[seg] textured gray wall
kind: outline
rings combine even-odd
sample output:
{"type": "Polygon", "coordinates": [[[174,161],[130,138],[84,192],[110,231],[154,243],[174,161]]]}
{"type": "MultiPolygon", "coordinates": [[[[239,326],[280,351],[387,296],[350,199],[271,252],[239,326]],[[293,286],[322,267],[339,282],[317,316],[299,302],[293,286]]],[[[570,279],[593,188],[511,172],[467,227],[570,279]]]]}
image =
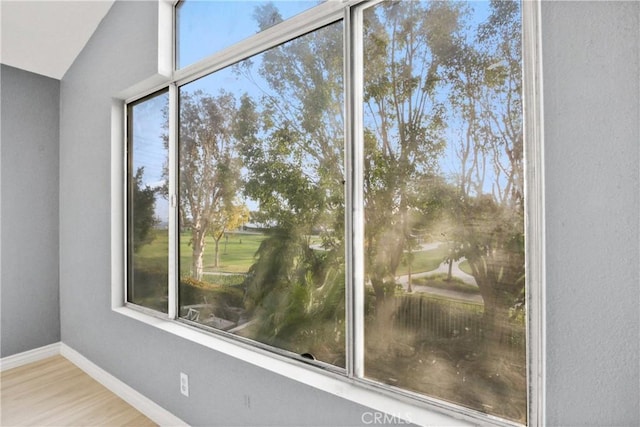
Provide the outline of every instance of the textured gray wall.
{"type": "MultiPolygon", "coordinates": [[[[602,2],[543,3],[543,29],[545,106],[548,299],[547,310],[547,425],[640,425],[638,359],[639,246],[638,53],[638,3],[602,2]]],[[[110,312],[110,200],[110,96],[155,72],[156,3],[117,2],[61,84],[60,193],[60,260],[62,340],[111,373],[193,425],[359,425],[364,408],[194,344],[110,312]],[[178,372],[190,373],[192,397],[187,399],[178,394],[178,372]],[[244,394],[251,394],[251,408],[244,405],[244,394]]]]}
{"type": "Polygon", "coordinates": [[[1,104],[1,179],[1,280],[0,357],[4,357],[60,341],[59,295],[58,276],[58,215],[59,81],[4,65],[0,65],[1,104]]]}
{"type": "Polygon", "coordinates": [[[542,25],[545,111],[547,262],[547,420],[549,425],[640,426],[639,327],[639,173],[640,117],[639,100],[640,2],[543,2],[542,25]]]}

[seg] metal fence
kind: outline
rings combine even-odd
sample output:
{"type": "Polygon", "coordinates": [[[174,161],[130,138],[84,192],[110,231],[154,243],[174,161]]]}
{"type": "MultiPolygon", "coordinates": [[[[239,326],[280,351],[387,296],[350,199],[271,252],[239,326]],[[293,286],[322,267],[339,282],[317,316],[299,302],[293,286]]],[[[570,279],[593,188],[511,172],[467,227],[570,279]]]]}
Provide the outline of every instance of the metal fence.
{"type": "MultiPolygon", "coordinates": [[[[395,296],[394,324],[397,330],[402,331],[415,338],[459,338],[483,339],[486,328],[484,324],[484,307],[482,303],[478,303],[431,297],[426,295],[395,296]]],[[[520,348],[524,346],[525,327],[523,321],[514,319],[505,328],[507,332],[502,338],[503,342],[513,348],[520,348]]]]}
{"type": "Polygon", "coordinates": [[[483,327],[483,304],[473,303],[422,296],[396,296],[395,301],[395,324],[397,328],[405,330],[410,333],[414,334],[444,338],[448,338],[465,335],[481,339],[483,327]]]}

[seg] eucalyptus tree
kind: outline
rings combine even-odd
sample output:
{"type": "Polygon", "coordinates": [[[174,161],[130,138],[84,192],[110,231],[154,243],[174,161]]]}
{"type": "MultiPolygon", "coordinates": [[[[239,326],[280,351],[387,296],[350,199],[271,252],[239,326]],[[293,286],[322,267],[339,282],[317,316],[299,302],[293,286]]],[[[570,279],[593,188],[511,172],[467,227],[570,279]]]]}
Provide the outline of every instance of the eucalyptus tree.
{"type": "Polygon", "coordinates": [[[524,234],[524,207],[522,89],[520,6],[518,2],[491,1],[489,17],[470,34],[463,33],[458,36],[455,44],[457,52],[448,63],[448,78],[452,87],[449,99],[452,112],[452,122],[458,126],[458,144],[455,150],[458,158],[457,186],[460,193],[453,210],[457,226],[451,235],[457,246],[457,257],[463,256],[467,259],[484,301],[486,324],[495,341],[501,339],[512,308],[522,304],[525,286],[524,234]]]}
{"type": "Polygon", "coordinates": [[[192,248],[191,273],[194,278],[201,280],[203,272],[203,258],[206,236],[227,223],[229,218],[219,214],[232,208],[240,185],[240,165],[233,136],[233,125],[236,113],[236,101],[234,96],[223,91],[216,95],[210,95],[198,90],[192,93],[180,92],[179,143],[179,170],[180,196],[179,211],[181,226],[189,228],[191,232],[190,244],[192,248]]]}
{"type": "MultiPolygon", "coordinates": [[[[235,129],[239,153],[243,160],[244,195],[258,204],[253,216],[268,229],[248,274],[246,306],[261,318],[257,339],[296,351],[295,342],[309,343],[310,338],[330,335],[335,344],[320,351],[332,353],[323,359],[344,363],[344,340],[335,341],[336,331],[344,328],[344,169],[343,35],[341,22],[311,32],[234,65],[236,76],[251,87],[240,100],[235,129]]],[[[274,5],[268,4],[256,8],[254,16],[261,29],[280,21],[281,17],[274,5]]]]}
{"type": "MultiPolygon", "coordinates": [[[[396,286],[395,277],[405,250],[410,247],[412,230],[420,223],[428,222],[431,212],[420,212],[420,206],[429,205],[430,194],[420,184],[437,175],[439,162],[445,147],[443,132],[445,127],[444,100],[439,94],[445,65],[452,48],[452,35],[457,30],[460,11],[456,6],[442,2],[384,2],[364,11],[364,122],[365,166],[364,177],[366,274],[375,292],[378,309],[382,309],[388,296],[396,286]]],[[[377,317],[384,322],[381,312],[377,317]]]]}
{"type": "MultiPolygon", "coordinates": [[[[444,100],[438,96],[444,64],[451,50],[452,36],[458,25],[459,8],[445,3],[383,2],[365,14],[364,84],[365,110],[364,124],[365,162],[365,248],[367,279],[375,291],[377,303],[381,306],[395,285],[395,275],[405,252],[413,243],[410,237],[414,227],[425,222],[418,206],[428,205],[429,192],[414,184],[435,176],[444,147],[444,100]]],[[[260,213],[291,231],[314,227],[322,231],[324,247],[332,250],[343,249],[344,221],[344,136],[342,30],[341,25],[334,24],[261,54],[257,75],[251,61],[237,66],[237,72],[262,87],[262,96],[253,105],[262,122],[261,129],[253,129],[253,135],[262,134],[244,145],[243,158],[248,171],[245,192],[260,203],[260,213]]],[[[255,16],[260,25],[272,25],[280,16],[273,5],[257,7],[255,16]]]]}

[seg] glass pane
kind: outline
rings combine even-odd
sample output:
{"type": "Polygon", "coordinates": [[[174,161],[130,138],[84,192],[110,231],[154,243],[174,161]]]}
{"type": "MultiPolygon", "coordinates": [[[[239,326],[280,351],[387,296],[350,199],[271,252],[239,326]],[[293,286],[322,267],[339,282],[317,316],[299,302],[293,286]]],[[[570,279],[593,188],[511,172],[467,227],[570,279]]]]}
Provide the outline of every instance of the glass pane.
{"type": "Polygon", "coordinates": [[[525,288],[523,173],[523,143],[520,4],[516,2],[474,2],[413,1],[380,3],[364,10],[364,35],[365,253],[366,282],[365,355],[365,376],[383,383],[417,392],[525,424],[527,399],[524,296],[525,288]]]}
{"type": "Polygon", "coordinates": [[[180,263],[179,314],[182,318],[338,366],[345,365],[344,293],[345,289],[344,240],[343,92],[342,23],[336,23],[180,87],[179,181],[180,185],[180,263]]]}
{"type": "Polygon", "coordinates": [[[317,0],[254,1],[222,0],[207,1],[191,0],[186,0],[179,3],[176,8],[176,21],[177,25],[176,38],[176,58],[177,68],[183,68],[235,43],[275,25],[304,11],[322,2],[317,0]]]}
{"type": "Polygon", "coordinates": [[[127,301],[166,313],[168,309],[168,205],[166,196],[167,184],[165,168],[167,164],[168,152],[166,141],[168,94],[166,90],[138,101],[128,106],[128,225],[128,262],[127,301]]]}

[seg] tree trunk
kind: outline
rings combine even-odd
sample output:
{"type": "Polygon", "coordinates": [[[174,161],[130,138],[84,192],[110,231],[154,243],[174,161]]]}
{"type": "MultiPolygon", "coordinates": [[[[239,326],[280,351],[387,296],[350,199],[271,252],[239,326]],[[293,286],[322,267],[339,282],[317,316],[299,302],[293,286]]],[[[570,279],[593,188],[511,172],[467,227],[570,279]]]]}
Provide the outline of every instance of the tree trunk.
{"type": "Polygon", "coordinates": [[[503,345],[509,342],[510,329],[509,326],[509,307],[506,307],[499,304],[485,304],[484,313],[484,319],[487,342],[492,349],[498,349],[503,345]]]}
{"type": "Polygon", "coordinates": [[[496,288],[496,284],[491,282],[485,275],[478,274],[474,274],[477,283],[484,303],[484,314],[483,318],[485,343],[488,357],[500,356],[502,345],[508,343],[511,331],[509,314],[510,304],[504,298],[500,298],[496,288]]]}
{"type": "Polygon", "coordinates": [[[203,269],[203,256],[204,248],[200,247],[199,248],[193,247],[192,268],[192,275],[195,279],[200,280],[202,279],[203,269]]]}
{"type": "Polygon", "coordinates": [[[371,279],[372,284],[376,298],[376,312],[378,313],[378,309],[384,306],[385,300],[386,300],[385,289],[383,280],[377,279],[371,279]]]}
{"type": "Polygon", "coordinates": [[[376,299],[375,304],[375,320],[374,324],[376,345],[388,345],[393,327],[393,313],[394,315],[393,297],[389,297],[387,294],[386,286],[383,279],[371,279],[376,299]]]}
{"type": "Polygon", "coordinates": [[[215,239],[215,254],[214,267],[217,268],[219,267],[219,240],[221,239],[217,238],[219,239],[215,239]]]}
{"type": "Polygon", "coordinates": [[[197,229],[192,229],[192,264],[191,273],[194,278],[198,280],[202,280],[203,270],[203,257],[205,246],[205,233],[197,229]]]}
{"type": "Polygon", "coordinates": [[[452,279],[452,267],[453,259],[450,258],[448,261],[448,268],[447,281],[451,281],[452,279]]]}

